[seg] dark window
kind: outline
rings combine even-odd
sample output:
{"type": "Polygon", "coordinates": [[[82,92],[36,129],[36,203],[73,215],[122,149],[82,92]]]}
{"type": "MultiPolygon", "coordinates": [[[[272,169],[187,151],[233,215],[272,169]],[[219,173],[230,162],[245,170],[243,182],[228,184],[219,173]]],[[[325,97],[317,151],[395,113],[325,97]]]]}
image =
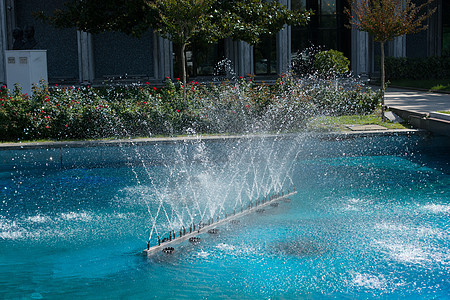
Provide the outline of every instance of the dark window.
{"type": "Polygon", "coordinates": [[[442,39],[442,52],[450,55],[450,3],[447,1],[442,1],[442,22],[443,26],[442,31],[443,36],[442,39]]]}
{"type": "MultiPolygon", "coordinates": [[[[186,48],[186,61],[187,73],[188,77],[193,78],[199,76],[208,76],[219,75],[217,70],[217,66],[220,60],[224,59],[224,41],[222,40],[215,44],[201,43],[199,42],[190,44],[186,48]]],[[[175,64],[175,77],[181,77],[178,64],[175,64]]],[[[177,55],[178,51],[175,52],[177,55]]]]}
{"type": "Polygon", "coordinates": [[[348,57],[350,54],[350,30],[346,29],[344,25],[347,21],[343,11],[346,0],[292,0],[291,4],[292,9],[309,10],[313,10],[315,14],[306,27],[292,27],[292,52],[300,51],[311,46],[321,46],[327,49],[333,49],[341,51],[348,57]]]}
{"type": "Polygon", "coordinates": [[[277,70],[276,69],[277,65],[276,52],[276,36],[268,36],[263,38],[262,38],[260,42],[254,46],[254,71],[256,75],[263,75],[276,74],[277,70]]]}

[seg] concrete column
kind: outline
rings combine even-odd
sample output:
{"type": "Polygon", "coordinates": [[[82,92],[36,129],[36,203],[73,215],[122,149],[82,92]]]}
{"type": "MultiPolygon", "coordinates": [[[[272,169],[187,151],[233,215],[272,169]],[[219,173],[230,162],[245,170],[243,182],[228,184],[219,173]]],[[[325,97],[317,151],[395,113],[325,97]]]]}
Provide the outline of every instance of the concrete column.
{"type": "Polygon", "coordinates": [[[394,39],[393,41],[389,43],[390,49],[389,54],[395,57],[405,57],[406,55],[406,35],[404,35],[394,39]]]}
{"type": "MultiPolygon", "coordinates": [[[[388,55],[390,55],[396,57],[405,57],[406,55],[406,34],[402,36],[397,37],[391,42],[389,42],[388,47],[388,55]]],[[[405,0],[403,0],[402,8],[404,9],[405,7],[405,0]]]]}
{"type": "Polygon", "coordinates": [[[253,73],[253,47],[247,43],[240,41],[234,41],[230,39],[225,39],[225,50],[226,48],[225,54],[227,58],[231,60],[233,66],[234,72],[237,76],[246,76],[253,73]]]}
{"type": "Polygon", "coordinates": [[[163,81],[167,77],[173,77],[173,47],[172,42],[168,40],[163,38],[158,34],[155,33],[153,37],[153,43],[154,47],[153,51],[154,69],[154,74],[155,80],[159,80],[163,81]]]}
{"type": "Polygon", "coordinates": [[[280,31],[277,35],[276,39],[277,57],[277,73],[280,74],[288,72],[290,70],[291,62],[291,26],[285,26],[285,28],[280,31]]]}
{"type": "Polygon", "coordinates": [[[77,31],[78,47],[79,74],[80,83],[92,83],[95,77],[94,60],[94,56],[92,35],[89,33],[81,31],[77,31]]]}
{"type": "Polygon", "coordinates": [[[2,3],[2,6],[5,10],[5,18],[6,26],[3,27],[4,24],[2,22],[2,28],[6,28],[6,39],[7,43],[11,48],[14,40],[12,34],[13,31],[16,27],[15,4],[15,0],[4,0],[0,2],[4,2],[4,6],[2,3]]]}
{"type": "Polygon", "coordinates": [[[4,0],[0,0],[0,82],[2,85],[7,82],[6,81],[6,77],[5,56],[5,52],[8,48],[7,44],[6,21],[7,18],[6,13],[6,4],[4,0]]]}
{"type": "MultiPolygon", "coordinates": [[[[288,72],[290,70],[291,62],[291,26],[285,26],[277,35],[276,39],[277,63],[277,73],[280,74],[288,72]]],[[[279,0],[280,3],[284,5],[289,9],[291,9],[291,0],[279,0]]]]}
{"type": "Polygon", "coordinates": [[[352,71],[354,75],[363,77],[367,78],[370,72],[370,68],[369,51],[370,50],[369,43],[369,36],[367,32],[363,32],[355,30],[352,30],[351,37],[352,37],[351,44],[351,61],[352,71]]]}
{"type": "Polygon", "coordinates": [[[436,0],[432,6],[437,8],[436,14],[434,14],[426,21],[428,25],[427,36],[427,56],[440,56],[442,53],[442,12],[443,9],[442,4],[442,0],[436,0]]]}

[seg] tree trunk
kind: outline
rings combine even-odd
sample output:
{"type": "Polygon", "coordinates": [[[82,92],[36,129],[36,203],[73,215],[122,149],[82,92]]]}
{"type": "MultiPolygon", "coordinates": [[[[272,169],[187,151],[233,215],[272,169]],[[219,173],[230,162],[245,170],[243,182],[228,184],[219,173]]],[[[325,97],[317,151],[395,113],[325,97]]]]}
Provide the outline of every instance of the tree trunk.
{"type": "Polygon", "coordinates": [[[381,100],[381,118],[384,123],[386,121],[385,112],[385,66],[385,55],[384,48],[385,42],[380,42],[381,50],[381,93],[382,91],[381,100]]]}
{"type": "Polygon", "coordinates": [[[180,64],[182,76],[183,92],[183,99],[185,102],[186,98],[186,76],[187,78],[186,71],[186,58],[185,53],[186,43],[182,43],[184,44],[180,45],[180,60],[181,60],[180,64]]]}

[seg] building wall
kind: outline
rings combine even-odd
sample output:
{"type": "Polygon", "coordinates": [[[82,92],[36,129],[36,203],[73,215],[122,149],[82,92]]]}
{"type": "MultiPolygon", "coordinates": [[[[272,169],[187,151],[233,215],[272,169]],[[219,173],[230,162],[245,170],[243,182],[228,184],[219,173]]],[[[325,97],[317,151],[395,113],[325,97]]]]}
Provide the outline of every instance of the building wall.
{"type": "MultiPolygon", "coordinates": [[[[36,32],[35,36],[39,44],[38,48],[47,50],[49,81],[73,80],[75,82],[100,82],[112,77],[135,79],[145,78],[149,80],[161,81],[167,76],[173,76],[173,49],[171,43],[152,33],[148,33],[140,39],[133,38],[120,33],[108,33],[94,35],[78,32],[74,29],[56,29],[35,19],[31,13],[42,10],[49,15],[55,8],[62,7],[65,0],[0,0],[0,10],[3,35],[0,34],[0,47],[2,51],[12,48],[12,28],[18,26],[34,25],[36,32]]],[[[351,65],[355,75],[370,76],[377,73],[378,67],[376,62],[379,55],[379,46],[365,33],[349,30],[344,27],[345,19],[343,12],[345,0],[279,0],[289,7],[296,8],[309,8],[321,10],[306,28],[287,28],[277,35],[275,48],[270,54],[277,66],[275,72],[279,74],[288,70],[291,53],[308,46],[312,43],[341,51],[351,59],[351,65]]],[[[435,0],[440,10],[429,22],[430,27],[428,31],[397,39],[386,46],[387,55],[396,56],[421,57],[440,54],[442,47],[443,24],[442,17],[442,4],[444,0],[435,0]]],[[[255,72],[255,48],[239,41],[227,40],[220,52],[231,60],[236,75],[244,76],[255,72]]],[[[5,82],[4,61],[0,62],[0,81],[5,82]]]]}
{"type": "MultiPolygon", "coordinates": [[[[49,81],[55,81],[63,79],[68,80],[75,80],[79,78],[78,59],[77,33],[75,29],[57,29],[38,20],[33,17],[33,12],[40,11],[50,14],[55,8],[62,7],[65,0],[15,0],[15,26],[19,27],[23,29],[28,25],[33,25],[35,29],[35,38],[38,42],[37,49],[47,49],[48,73],[49,81]]],[[[12,44],[8,47],[12,50],[12,44]]]]}
{"type": "Polygon", "coordinates": [[[98,34],[93,36],[95,79],[101,79],[113,76],[132,77],[143,77],[148,78],[154,76],[153,55],[153,33],[146,34],[140,38],[131,37],[122,33],[114,32],[98,34]]]}

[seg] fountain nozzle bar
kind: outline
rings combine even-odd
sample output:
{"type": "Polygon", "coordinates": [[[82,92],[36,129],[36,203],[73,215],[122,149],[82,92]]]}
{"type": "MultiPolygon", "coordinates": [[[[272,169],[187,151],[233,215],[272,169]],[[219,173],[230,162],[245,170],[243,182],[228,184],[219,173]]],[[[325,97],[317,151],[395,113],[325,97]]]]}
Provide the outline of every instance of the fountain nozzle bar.
{"type": "MultiPolygon", "coordinates": [[[[256,200],[254,204],[252,200],[249,204],[248,207],[245,211],[241,205],[241,211],[237,213],[235,209],[233,209],[233,214],[229,214],[225,213],[225,218],[220,219],[217,215],[217,220],[214,224],[214,217],[209,217],[207,223],[202,221],[199,223],[197,229],[195,223],[191,223],[188,234],[184,226],[180,229],[180,233],[177,239],[174,229],[169,232],[169,238],[166,237],[161,240],[159,236],[157,236],[158,244],[154,246],[150,246],[150,240],[147,244],[147,248],[142,252],[149,255],[159,252],[170,253],[174,252],[174,248],[168,246],[176,243],[180,243],[185,240],[191,240],[197,235],[206,232],[213,233],[217,233],[218,229],[214,228],[228,221],[232,221],[254,211],[257,212],[263,212],[262,208],[270,205],[272,207],[277,207],[279,203],[277,201],[288,197],[297,193],[295,190],[291,192],[290,188],[287,193],[282,192],[273,194],[263,198],[261,201],[256,200]]],[[[198,242],[199,238],[194,240],[198,242]]]]}

